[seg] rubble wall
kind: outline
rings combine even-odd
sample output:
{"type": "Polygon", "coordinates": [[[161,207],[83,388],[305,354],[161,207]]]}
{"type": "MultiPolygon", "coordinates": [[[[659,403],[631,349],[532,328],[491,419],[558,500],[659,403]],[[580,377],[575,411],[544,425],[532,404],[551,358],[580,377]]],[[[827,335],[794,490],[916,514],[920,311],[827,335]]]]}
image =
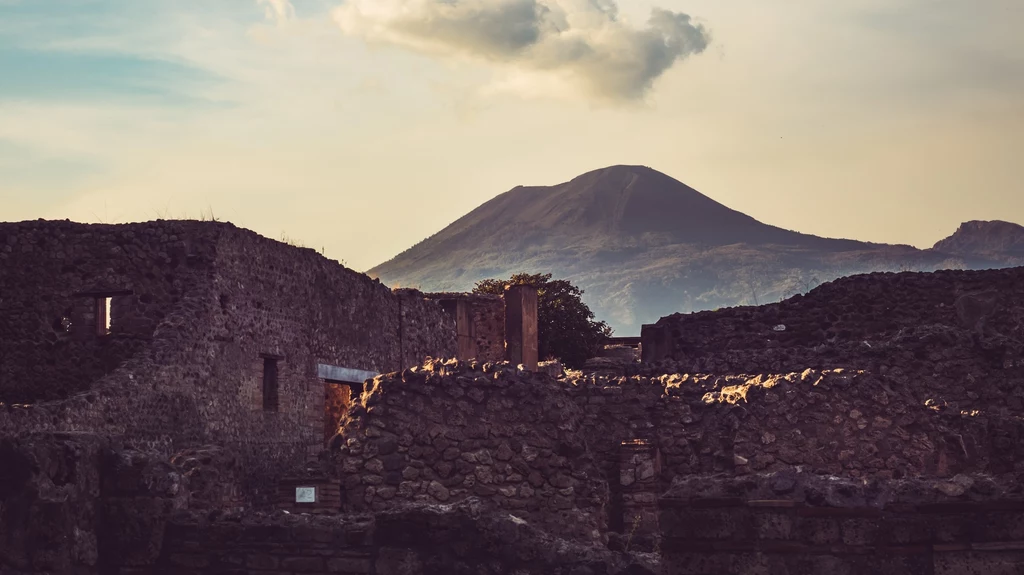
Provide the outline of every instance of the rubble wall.
{"type": "Polygon", "coordinates": [[[503,507],[558,529],[582,525],[620,528],[622,497],[637,479],[620,473],[622,445],[640,439],[657,452],[661,463],[651,493],[661,492],[679,478],[716,475],[741,476],[799,468],[815,474],[856,479],[942,478],[970,472],[1000,476],[1017,472],[1024,461],[1022,420],[959,412],[917,403],[907,388],[883,376],[845,370],[817,371],[771,376],[666,376],[658,378],[582,378],[557,380],[545,375],[514,372],[507,364],[489,365],[450,361],[371,381],[342,424],[340,459],[345,505],[352,509],[381,509],[406,502],[446,503],[473,495],[492,499],[503,507]],[[563,509],[578,514],[568,524],[563,509]]]}
{"type": "Polygon", "coordinates": [[[552,532],[577,538],[597,539],[607,524],[607,484],[593,457],[581,428],[586,415],[561,386],[551,379],[518,377],[504,364],[475,364],[432,362],[397,376],[381,376],[370,382],[350,411],[340,433],[339,472],[342,477],[344,510],[378,510],[410,503],[448,504],[476,496],[494,502],[497,506],[552,532]]]}
{"type": "Polygon", "coordinates": [[[875,273],[839,279],[779,303],[669,316],[644,329],[645,366],[630,366],[627,372],[648,375],[675,373],[755,374],[842,368],[865,370],[886,376],[911,390],[918,403],[931,399],[955,409],[1024,414],[1024,352],[1024,268],[977,271],[941,271],[929,273],[875,273]]]}

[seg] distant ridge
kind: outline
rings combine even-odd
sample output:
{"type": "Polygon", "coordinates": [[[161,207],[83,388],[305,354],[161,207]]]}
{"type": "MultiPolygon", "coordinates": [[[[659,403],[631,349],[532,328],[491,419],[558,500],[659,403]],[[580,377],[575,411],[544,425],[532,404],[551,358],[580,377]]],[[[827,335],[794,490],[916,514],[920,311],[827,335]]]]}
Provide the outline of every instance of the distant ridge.
{"type": "Polygon", "coordinates": [[[956,254],[938,246],[930,250],[814,236],[771,226],[719,203],[679,181],[646,166],[618,165],[591,171],[555,186],[518,186],[491,199],[432,236],[368,272],[390,285],[416,286],[426,290],[469,290],[478,279],[505,276],[518,271],[547,272],[573,280],[586,291],[585,298],[600,318],[608,320],[620,335],[638,335],[640,325],[672,313],[767,301],[809,289],[812,284],[855,272],[906,269],[931,269],[964,263],[955,260],[956,254]]]}
{"type": "Polygon", "coordinates": [[[1016,256],[1024,257],[1024,226],[999,220],[987,221],[972,220],[961,224],[955,233],[935,244],[933,249],[955,255],[973,257],[993,257],[1016,256]]]}

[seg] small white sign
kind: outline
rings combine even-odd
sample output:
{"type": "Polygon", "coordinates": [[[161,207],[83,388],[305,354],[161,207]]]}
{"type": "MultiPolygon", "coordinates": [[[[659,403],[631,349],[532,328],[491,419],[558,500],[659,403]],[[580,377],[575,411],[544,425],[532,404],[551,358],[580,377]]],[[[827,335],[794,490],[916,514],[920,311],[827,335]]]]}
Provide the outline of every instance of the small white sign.
{"type": "Polygon", "coordinates": [[[296,487],[296,503],[312,503],[316,502],[316,487],[296,487]]]}

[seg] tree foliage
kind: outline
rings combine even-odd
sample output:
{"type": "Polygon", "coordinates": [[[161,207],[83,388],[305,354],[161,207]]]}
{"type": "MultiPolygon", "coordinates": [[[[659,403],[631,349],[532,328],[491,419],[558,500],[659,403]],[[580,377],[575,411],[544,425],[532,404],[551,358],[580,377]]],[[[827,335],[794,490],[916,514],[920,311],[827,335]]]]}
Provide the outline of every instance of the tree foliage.
{"type": "Polygon", "coordinates": [[[538,288],[538,337],[539,355],[541,359],[556,358],[568,367],[580,368],[587,359],[595,356],[600,347],[612,333],[612,329],[603,321],[595,321],[593,313],[582,300],[583,291],[566,280],[552,280],[552,274],[536,274],[518,273],[505,280],[497,279],[480,280],[473,289],[473,293],[502,295],[506,285],[528,285],[538,288]]]}

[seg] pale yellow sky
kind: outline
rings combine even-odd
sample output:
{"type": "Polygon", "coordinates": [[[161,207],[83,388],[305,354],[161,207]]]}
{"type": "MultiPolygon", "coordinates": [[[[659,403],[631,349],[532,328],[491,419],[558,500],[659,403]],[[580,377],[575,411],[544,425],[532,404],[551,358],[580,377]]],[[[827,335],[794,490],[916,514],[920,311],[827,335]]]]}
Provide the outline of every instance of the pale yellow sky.
{"type": "Polygon", "coordinates": [[[784,0],[619,0],[614,21],[588,0],[545,0],[554,9],[535,31],[518,9],[534,0],[468,0],[464,14],[437,12],[436,0],[250,1],[212,3],[156,0],[134,11],[103,0],[78,13],[55,0],[0,0],[0,70],[9,81],[0,90],[0,220],[47,218],[116,222],[213,214],[271,237],[287,236],[365,270],[430,235],[483,202],[516,185],[554,184],[610,164],[644,164],[663,171],[723,203],[774,225],[822,235],[928,246],[971,218],[1024,221],[1024,2],[1017,0],[784,0]],[[674,51],[668,59],[651,47],[647,21],[655,7],[693,20],[663,19],[656,25],[674,51]]]}

